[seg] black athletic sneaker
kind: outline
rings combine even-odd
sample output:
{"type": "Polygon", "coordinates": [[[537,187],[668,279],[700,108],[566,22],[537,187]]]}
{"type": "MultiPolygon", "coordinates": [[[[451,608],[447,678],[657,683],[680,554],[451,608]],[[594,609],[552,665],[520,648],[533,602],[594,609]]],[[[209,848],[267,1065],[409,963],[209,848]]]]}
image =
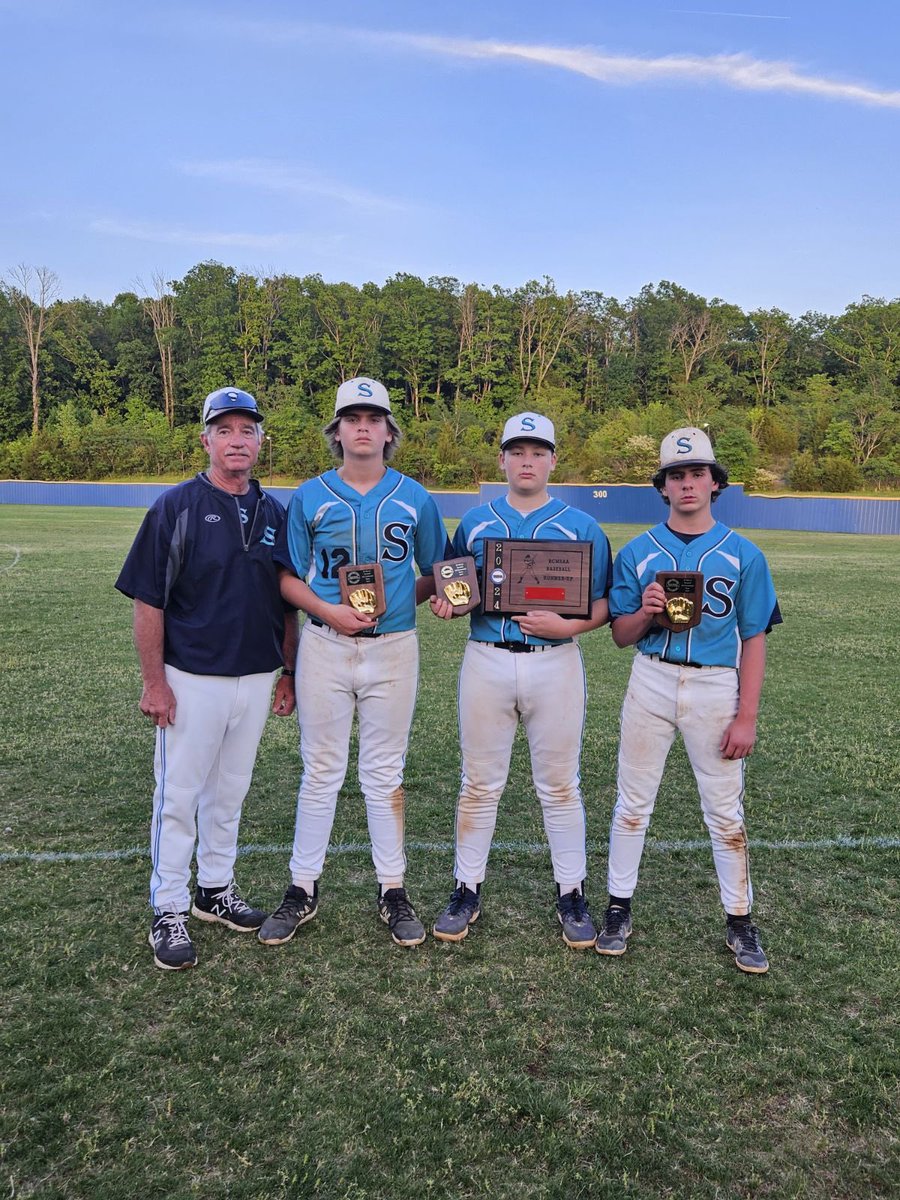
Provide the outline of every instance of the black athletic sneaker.
{"type": "Polygon", "coordinates": [[[626,940],[632,932],[632,921],[631,912],[619,906],[609,905],[605,911],[603,925],[597,937],[595,949],[598,953],[611,956],[619,956],[625,953],[627,948],[626,940]]]}
{"type": "Polygon", "coordinates": [[[595,945],[597,938],[597,931],[593,924],[586,899],[581,891],[575,889],[559,896],[556,905],[558,918],[562,927],[564,941],[570,948],[585,949],[595,945]]]}
{"type": "Polygon", "coordinates": [[[148,941],[154,952],[154,964],[164,970],[177,970],[195,967],[197,963],[197,955],[186,929],[187,913],[165,912],[154,916],[148,937],[148,941]]]}
{"type": "Polygon", "coordinates": [[[223,888],[211,888],[197,887],[191,911],[192,915],[204,921],[222,923],[234,931],[247,932],[260,929],[266,917],[266,913],[250,906],[242,899],[233,881],[223,888]]]}
{"type": "Polygon", "coordinates": [[[433,928],[433,936],[439,940],[455,942],[461,940],[467,936],[469,926],[481,916],[481,905],[480,892],[473,891],[461,883],[453,892],[445,909],[436,918],[433,928]]]}
{"type": "Polygon", "coordinates": [[[748,973],[766,973],[769,968],[769,963],[760,943],[758,928],[748,919],[728,922],[726,926],[726,945],[734,953],[737,967],[742,971],[748,973]]]}
{"type": "Polygon", "coordinates": [[[378,915],[389,927],[393,941],[398,945],[410,947],[418,945],[425,941],[426,933],[424,927],[415,914],[413,907],[407,897],[405,888],[390,888],[378,897],[378,915]]]}
{"type": "Polygon", "coordinates": [[[312,897],[301,887],[290,885],[285,892],[282,902],[274,912],[264,920],[258,934],[259,940],[265,944],[276,945],[288,942],[294,935],[299,926],[313,919],[317,913],[318,903],[318,884],[316,881],[312,897]]]}

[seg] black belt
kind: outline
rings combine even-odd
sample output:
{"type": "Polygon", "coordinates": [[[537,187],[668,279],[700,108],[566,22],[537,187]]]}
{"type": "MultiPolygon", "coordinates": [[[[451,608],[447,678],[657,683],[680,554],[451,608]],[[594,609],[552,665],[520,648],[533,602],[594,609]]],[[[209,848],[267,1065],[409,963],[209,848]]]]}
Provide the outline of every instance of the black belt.
{"type": "MultiPolygon", "coordinates": [[[[364,628],[357,633],[352,635],[346,635],[356,638],[376,638],[384,635],[384,633],[378,631],[374,627],[370,628],[364,628]]],[[[331,628],[327,623],[310,616],[308,619],[312,625],[321,628],[331,628]]]]}
{"type": "Polygon", "coordinates": [[[654,661],[664,662],[669,665],[676,665],[680,667],[685,667],[695,669],[707,669],[713,664],[701,664],[687,661],[685,662],[679,662],[672,660],[668,660],[657,654],[652,654],[647,656],[654,661]]]}
{"type": "Polygon", "coordinates": [[[504,641],[502,642],[488,642],[480,643],[487,645],[514,653],[528,653],[539,652],[555,648],[555,645],[535,645],[516,642],[504,641]]]}

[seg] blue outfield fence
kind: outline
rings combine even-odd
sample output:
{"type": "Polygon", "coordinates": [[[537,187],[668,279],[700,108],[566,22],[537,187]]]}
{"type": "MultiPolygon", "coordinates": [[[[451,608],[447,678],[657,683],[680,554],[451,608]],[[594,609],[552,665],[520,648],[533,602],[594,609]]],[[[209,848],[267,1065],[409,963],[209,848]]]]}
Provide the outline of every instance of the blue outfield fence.
{"type": "MultiPolygon", "coordinates": [[[[731,484],[715,503],[714,516],[734,528],[786,530],[833,533],[900,534],[900,499],[886,499],[835,497],[809,497],[746,495],[742,484],[731,484]]],[[[600,523],[628,523],[652,525],[664,519],[665,509],[656,490],[648,485],[550,485],[553,495],[593,516],[600,523]]],[[[490,500],[505,493],[506,485],[497,483],[481,485],[481,499],[490,500]]]]}
{"type": "MultiPolygon", "coordinates": [[[[715,505],[715,516],[730,526],[739,528],[889,535],[900,534],[900,499],[745,495],[742,484],[731,484],[715,505]]],[[[137,507],[146,509],[168,485],[137,483],[58,483],[0,480],[0,504],[137,507]]],[[[592,515],[599,523],[652,525],[663,519],[665,510],[657,493],[650,485],[551,485],[551,494],[592,515]]],[[[460,518],[475,502],[491,500],[506,493],[505,483],[483,483],[479,492],[431,491],[444,518],[460,518]]],[[[275,487],[268,490],[286,505],[294,489],[275,487]]]]}

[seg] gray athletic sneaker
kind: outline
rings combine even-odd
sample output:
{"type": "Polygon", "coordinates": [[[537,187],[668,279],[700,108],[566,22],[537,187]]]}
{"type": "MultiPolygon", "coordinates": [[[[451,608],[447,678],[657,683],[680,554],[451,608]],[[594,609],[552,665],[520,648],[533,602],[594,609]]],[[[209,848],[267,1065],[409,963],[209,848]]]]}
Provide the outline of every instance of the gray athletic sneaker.
{"type": "Polygon", "coordinates": [[[597,932],[593,924],[586,899],[580,890],[574,888],[572,891],[559,895],[556,906],[558,918],[562,926],[563,940],[570,948],[583,949],[589,948],[595,944],[597,937],[597,932]]]}
{"type": "Polygon", "coordinates": [[[222,923],[232,930],[243,932],[258,930],[266,918],[266,913],[250,906],[242,899],[233,881],[224,887],[208,888],[197,886],[191,911],[192,915],[203,921],[222,923]]]}
{"type": "Polygon", "coordinates": [[[734,953],[737,967],[743,972],[763,974],[769,970],[769,963],[760,943],[758,928],[747,918],[743,920],[728,922],[726,926],[726,945],[734,953]]]}
{"type": "Polygon", "coordinates": [[[379,916],[389,927],[393,941],[398,945],[410,947],[418,945],[425,941],[426,933],[424,927],[417,917],[404,888],[390,888],[378,897],[378,908],[379,916]]]}
{"type": "Polygon", "coordinates": [[[171,911],[154,915],[148,941],[154,952],[154,962],[157,967],[166,970],[177,970],[196,967],[197,963],[197,954],[186,928],[187,913],[182,913],[171,911]]]}
{"type": "Polygon", "coordinates": [[[481,916],[480,892],[471,890],[464,884],[459,884],[453,892],[447,905],[436,919],[433,928],[433,934],[436,939],[453,942],[463,940],[467,935],[469,926],[481,916]]]}
{"type": "Polygon", "coordinates": [[[318,901],[318,884],[316,881],[312,897],[301,887],[291,885],[287,888],[282,902],[274,912],[266,918],[258,932],[258,937],[261,942],[268,945],[279,945],[291,940],[299,926],[313,919],[317,913],[318,901]]]}
{"type": "Polygon", "coordinates": [[[632,932],[632,921],[631,912],[619,906],[609,905],[605,911],[603,925],[597,937],[595,948],[598,953],[611,956],[619,956],[625,953],[627,948],[626,940],[632,932]]]}

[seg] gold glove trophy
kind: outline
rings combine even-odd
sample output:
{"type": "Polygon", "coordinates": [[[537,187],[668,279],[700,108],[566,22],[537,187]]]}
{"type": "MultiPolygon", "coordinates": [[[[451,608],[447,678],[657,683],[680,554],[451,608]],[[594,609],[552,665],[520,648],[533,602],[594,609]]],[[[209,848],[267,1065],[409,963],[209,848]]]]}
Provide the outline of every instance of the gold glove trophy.
{"type": "Polygon", "coordinates": [[[367,564],[354,564],[341,567],[338,572],[341,602],[351,606],[359,612],[376,618],[386,611],[386,603],[382,568],[380,562],[367,564]]]}
{"type": "Polygon", "coordinates": [[[703,592],[703,574],[699,572],[677,571],[679,572],[657,572],[656,581],[662,586],[666,596],[666,603],[664,611],[656,616],[656,623],[673,632],[684,632],[698,625],[702,616],[703,592]]]}
{"type": "Polygon", "coordinates": [[[454,609],[454,616],[460,616],[470,612],[480,604],[481,597],[474,558],[469,556],[437,562],[433,568],[437,596],[448,600],[454,609]]]}

